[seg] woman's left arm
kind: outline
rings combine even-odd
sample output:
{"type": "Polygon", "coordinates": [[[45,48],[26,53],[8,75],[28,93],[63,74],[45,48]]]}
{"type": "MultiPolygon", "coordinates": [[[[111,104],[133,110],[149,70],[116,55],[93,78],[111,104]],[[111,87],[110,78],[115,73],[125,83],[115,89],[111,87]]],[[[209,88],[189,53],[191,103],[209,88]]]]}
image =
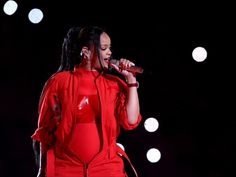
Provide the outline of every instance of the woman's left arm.
{"type": "Polygon", "coordinates": [[[126,80],[128,88],[126,104],[127,115],[128,119],[128,123],[131,124],[136,124],[138,120],[138,117],[140,113],[140,109],[138,93],[138,86],[139,86],[135,76],[131,73],[128,73],[125,78],[126,78],[126,80]]]}
{"type": "Polygon", "coordinates": [[[125,103],[126,110],[128,122],[129,125],[135,125],[139,120],[140,113],[140,109],[138,93],[137,89],[138,87],[139,86],[134,73],[128,71],[125,69],[135,65],[134,63],[126,59],[122,58],[119,61],[119,66],[116,65],[111,63],[111,65],[115,70],[116,68],[117,72],[124,76],[125,79],[128,87],[127,95],[125,103]]]}

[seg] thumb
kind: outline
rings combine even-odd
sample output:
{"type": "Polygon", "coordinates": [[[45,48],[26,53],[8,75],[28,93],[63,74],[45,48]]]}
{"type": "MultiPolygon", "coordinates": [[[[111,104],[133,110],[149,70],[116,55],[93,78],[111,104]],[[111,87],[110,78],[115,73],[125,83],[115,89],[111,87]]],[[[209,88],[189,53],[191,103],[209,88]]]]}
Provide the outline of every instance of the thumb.
{"type": "Polygon", "coordinates": [[[116,70],[116,71],[120,72],[121,71],[120,67],[117,66],[117,65],[110,63],[110,66],[116,70]]]}

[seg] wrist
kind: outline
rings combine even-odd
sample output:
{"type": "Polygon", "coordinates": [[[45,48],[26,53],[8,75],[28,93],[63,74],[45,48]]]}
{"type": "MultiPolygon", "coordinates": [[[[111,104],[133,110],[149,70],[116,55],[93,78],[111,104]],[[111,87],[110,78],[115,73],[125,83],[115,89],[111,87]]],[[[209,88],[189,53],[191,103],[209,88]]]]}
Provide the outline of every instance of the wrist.
{"type": "Polygon", "coordinates": [[[132,76],[127,77],[125,79],[127,84],[128,83],[133,83],[137,82],[136,79],[136,77],[132,76]]]}
{"type": "Polygon", "coordinates": [[[127,86],[130,87],[134,87],[139,88],[139,82],[137,81],[132,83],[127,83],[127,86]]]}

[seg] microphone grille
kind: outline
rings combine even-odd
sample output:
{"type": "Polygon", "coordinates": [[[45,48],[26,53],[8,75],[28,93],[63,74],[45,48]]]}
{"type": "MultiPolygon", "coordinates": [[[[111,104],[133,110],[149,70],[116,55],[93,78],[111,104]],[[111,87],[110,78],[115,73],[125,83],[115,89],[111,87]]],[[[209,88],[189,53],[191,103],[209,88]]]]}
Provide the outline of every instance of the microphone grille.
{"type": "Polygon", "coordinates": [[[112,64],[116,64],[114,65],[119,66],[119,60],[113,59],[112,58],[109,62],[112,64]]]}

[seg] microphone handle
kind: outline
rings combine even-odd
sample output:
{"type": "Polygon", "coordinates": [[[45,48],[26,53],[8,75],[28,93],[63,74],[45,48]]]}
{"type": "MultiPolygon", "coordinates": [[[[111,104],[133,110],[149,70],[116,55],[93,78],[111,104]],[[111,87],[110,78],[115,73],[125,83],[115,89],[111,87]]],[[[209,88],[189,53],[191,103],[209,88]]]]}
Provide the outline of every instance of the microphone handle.
{"type": "MultiPolygon", "coordinates": [[[[130,72],[137,73],[143,73],[143,68],[136,66],[132,66],[128,68],[126,68],[124,69],[130,72]]],[[[114,64],[119,67],[119,60],[113,59],[112,60],[111,58],[110,63],[114,64]]]]}
{"type": "Polygon", "coordinates": [[[143,73],[143,68],[136,66],[131,66],[131,67],[124,69],[130,72],[139,73],[143,73]]]}

